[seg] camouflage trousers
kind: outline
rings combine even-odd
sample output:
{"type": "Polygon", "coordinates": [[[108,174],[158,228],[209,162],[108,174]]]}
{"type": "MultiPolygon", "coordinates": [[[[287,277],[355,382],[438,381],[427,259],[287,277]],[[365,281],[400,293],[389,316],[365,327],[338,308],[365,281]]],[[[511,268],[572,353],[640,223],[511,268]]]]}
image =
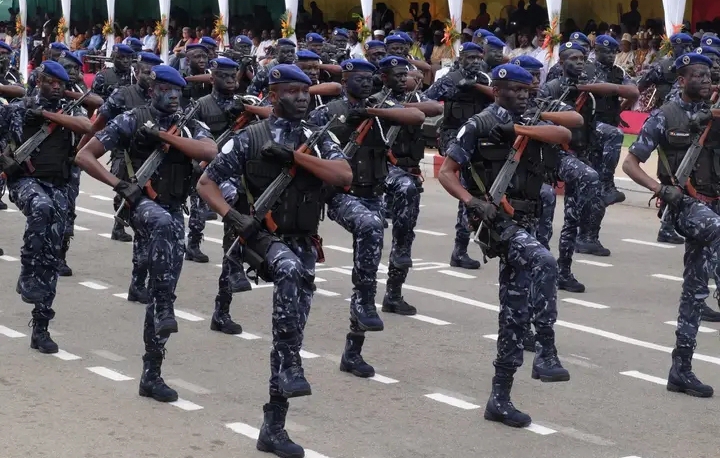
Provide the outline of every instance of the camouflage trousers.
{"type": "Polygon", "coordinates": [[[554,214],[556,206],[556,197],[555,192],[552,186],[548,184],[543,184],[540,193],[540,198],[542,205],[542,211],[538,219],[535,237],[546,249],[550,250],[549,243],[553,234],[553,226],[554,214]]]}
{"type": "Polygon", "coordinates": [[[552,254],[524,229],[520,229],[509,237],[507,244],[507,254],[500,257],[499,272],[499,298],[500,302],[499,325],[499,333],[497,343],[497,357],[493,364],[497,370],[512,374],[523,363],[523,348],[522,341],[532,319],[536,332],[547,335],[554,335],[553,327],[557,317],[557,310],[556,306],[557,294],[556,284],[558,271],[558,266],[552,254]]]}
{"type": "Polygon", "coordinates": [[[135,269],[135,247],[138,246],[147,264],[148,283],[147,288],[150,301],[147,305],[143,336],[147,353],[163,348],[167,339],[157,335],[155,323],[168,314],[174,314],[175,291],[182,269],[185,248],[183,212],[179,206],[171,207],[161,205],[147,198],[143,198],[130,210],[130,223],[135,233],[133,264],[135,269]]]}
{"type": "Polygon", "coordinates": [[[66,220],[64,235],[70,237],[74,236],[74,223],[77,217],[75,207],[76,209],[76,200],[79,194],[81,170],[78,166],[72,164],[70,171],[70,179],[68,183],[68,214],[66,220]]]}
{"type": "Polygon", "coordinates": [[[273,339],[270,357],[271,374],[269,381],[269,392],[271,396],[282,396],[282,391],[279,386],[279,373],[289,367],[302,365],[300,353],[304,335],[304,331],[310,311],[313,294],[317,253],[309,240],[299,239],[288,239],[285,243],[277,242],[271,244],[264,258],[274,282],[272,318],[272,333],[273,339]]]}
{"type": "Polygon", "coordinates": [[[390,259],[391,264],[395,256],[411,256],[411,250],[415,235],[414,229],[419,215],[420,197],[422,190],[422,182],[420,177],[411,174],[395,166],[391,166],[386,181],[386,194],[392,205],[387,209],[391,216],[393,225],[392,230],[393,237],[390,259]]]}
{"type": "Polygon", "coordinates": [[[685,197],[678,211],[672,213],[675,226],[679,234],[685,237],[684,269],[682,291],[680,298],[676,334],[676,347],[695,349],[698,329],[701,322],[702,310],[705,300],[709,295],[708,281],[711,275],[716,281],[720,281],[720,215],[720,203],[716,201],[712,208],[690,197],[685,197]]]}
{"type": "Polygon", "coordinates": [[[1,177],[0,178],[0,199],[4,196],[6,189],[7,184],[5,179],[1,177]]]}
{"type": "MultiPolygon", "coordinates": [[[[237,271],[242,268],[242,248],[238,245],[234,252],[229,254],[239,265],[236,264],[224,256],[221,265],[221,272],[218,278],[218,291],[215,301],[215,312],[229,312],[229,307],[232,302],[232,293],[229,280],[231,276],[237,271]]],[[[224,198],[227,203],[234,207],[239,199],[247,199],[241,186],[232,181],[228,180],[220,184],[220,188],[224,198]]],[[[226,251],[231,247],[235,239],[235,236],[226,223],[224,225],[223,250],[226,251]]]]}
{"type": "Polygon", "coordinates": [[[209,209],[208,205],[200,197],[197,193],[196,188],[192,186],[189,199],[190,203],[188,226],[188,243],[198,243],[202,238],[206,223],[206,216],[209,209]]]}
{"type": "Polygon", "coordinates": [[[558,170],[558,176],[564,183],[565,188],[564,203],[564,222],[560,233],[558,263],[561,274],[570,272],[570,268],[578,235],[578,229],[589,214],[598,214],[601,207],[604,213],[604,205],[600,196],[601,188],[598,172],[571,154],[563,152],[560,157],[560,162],[558,170]]]}
{"type": "MultiPolygon", "coordinates": [[[[384,229],[382,215],[382,201],[381,197],[371,198],[358,198],[347,194],[337,193],[328,204],[328,217],[353,235],[353,264],[352,279],[354,287],[351,299],[351,308],[364,308],[375,303],[375,299],[377,287],[377,273],[382,254],[384,229]]],[[[351,313],[351,325],[353,321],[351,313]]]]}
{"type": "Polygon", "coordinates": [[[8,183],[9,198],[27,218],[21,251],[21,268],[20,279],[23,284],[32,285],[43,298],[41,302],[34,305],[33,318],[51,320],[54,316],[52,306],[56,293],[62,243],[68,211],[67,186],[56,186],[40,179],[24,177],[8,183]]]}

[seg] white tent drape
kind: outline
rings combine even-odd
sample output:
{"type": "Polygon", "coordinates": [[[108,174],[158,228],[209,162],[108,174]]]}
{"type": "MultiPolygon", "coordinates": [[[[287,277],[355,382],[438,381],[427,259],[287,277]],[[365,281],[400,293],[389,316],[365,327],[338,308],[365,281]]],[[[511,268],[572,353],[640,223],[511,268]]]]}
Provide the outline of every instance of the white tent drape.
{"type": "MultiPolygon", "coordinates": [[[[297,20],[298,8],[298,0],[285,0],[285,4],[286,10],[290,15],[290,24],[293,29],[295,29],[297,20]]],[[[297,39],[295,34],[291,35],[293,36],[287,37],[296,43],[297,43],[297,39]]]]}
{"type": "MultiPolygon", "coordinates": [[[[161,21],[163,21],[163,26],[165,30],[167,30],[169,18],[171,0],[159,0],[159,6],[161,18],[161,21]]],[[[169,54],[169,43],[167,33],[166,36],[162,38],[161,46],[160,47],[161,51],[160,56],[162,60],[166,63],[168,62],[169,54]]]]}
{"type": "MultiPolygon", "coordinates": [[[[459,34],[462,30],[462,20],[463,0],[448,0],[448,4],[449,12],[451,20],[455,21],[455,29],[459,34]]],[[[456,40],[453,44],[455,55],[458,55],[459,51],[459,47],[460,43],[456,40]]]]}
{"type": "Polygon", "coordinates": [[[21,22],[23,31],[20,42],[21,49],[20,56],[20,71],[23,77],[23,81],[27,84],[28,76],[28,71],[29,51],[27,43],[27,33],[25,29],[27,24],[27,0],[19,0],[19,6],[21,22]]]}
{"type": "MultiPolygon", "coordinates": [[[[229,0],[218,0],[219,8],[219,12],[222,19],[223,24],[227,30],[228,27],[229,15],[229,0]]],[[[222,51],[227,47],[230,48],[229,37],[226,31],[221,38],[221,42],[219,46],[219,50],[222,51]]]]}
{"type": "Polygon", "coordinates": [[[674,28],[678,28],[682,25],[686,1],[684,0],[663,0],[664,14],[666,33],[668,37],[674,34],[674,28]]]}
{"type": "Polygon", "coordinates": [[[71,32],[70,26],[71,10],[71,0],[61,0],[62,16],[65,21],[66,27],[68,27],[68,31],[65,34],[64,38],[66,46],[70,46],[71,42],[71,36],[70,38],[71,32]]]}
{"type": "MultiPolygon", "coordinates": [[[[373,4],[373,0],[361,0],[362,14],[366,25],[368,29],[372,31],[372,22],[373,4]]],[[[373,39],[372,34],[365,40],[368,41],[373,39]]]]}
{"type": "MultiPolygon", "coordinates": [[[[555,27],[554,31],[556,34],[560,33],[560,16],[562,4],[562,0],[546,0],[546,3],[548,14],[550,24],[555,27]]],[[[558,61],[558,46],[556,46],[551,50],[546,50],[547,54],[546,61],[548,64],[548,69],[558,61]]]]}
{"type": "MultiPolygon", "coordinates": [[[[113,24],[114,24],[115,0],[107,0],[107,5],[108,19],[109,23],[114,30],[113,24]]],[[[109,57],[111,56],[113,46],[115,38],[113,33],[112,33],[106,37],[107,43],[106,56],[109,57]]]]}

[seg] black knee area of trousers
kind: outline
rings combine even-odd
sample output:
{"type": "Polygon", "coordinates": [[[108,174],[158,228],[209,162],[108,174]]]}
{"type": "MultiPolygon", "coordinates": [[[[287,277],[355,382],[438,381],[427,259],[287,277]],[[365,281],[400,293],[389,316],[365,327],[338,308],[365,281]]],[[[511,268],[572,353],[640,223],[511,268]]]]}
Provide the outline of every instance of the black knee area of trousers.
{"type": "Polygon", "coordinates": [[[287,398],[277,395],[270,395],[270,399],[269,403],[272,404],[284,405],[288,402],[287,398]]]}

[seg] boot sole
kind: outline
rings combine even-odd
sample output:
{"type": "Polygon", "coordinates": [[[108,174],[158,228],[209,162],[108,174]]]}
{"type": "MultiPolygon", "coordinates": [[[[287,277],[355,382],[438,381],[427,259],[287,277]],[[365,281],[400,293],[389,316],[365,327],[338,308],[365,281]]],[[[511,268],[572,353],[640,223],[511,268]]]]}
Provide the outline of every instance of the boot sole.
{"type": "Polygon", "coordinates": [[[682,393],[695,397],[706,398],[712,397],[714,395],[714,391],[710,393],[704,393],[692,390],[685,389],[673,384],[667,383],[667,390],[671,392],[682,393]]]}
{"type": "Polygon", "coordinates": [[[111,237],[111,240],[118,241],[118,242],[127,243],[132,242],[132,238],[128,239],[124,239],[116,238],[111,237]]]}
{"type": "Polygon", "coordinates": [[[577,253],[591,255],[601,257],[607,257],[611,256],[611,252],[599,252],[591,250],[577,250],[577,253]]]}
{"type": "Polygon", "coordinates": [[[572,288],[558,285],[558,289],[566,291],[572,293],[583,293],[585,292],[585,288],[572,288]]]}
{"type": "Polygon", "coordinates": [[[484,417],[487,420],[495,422],[499,422],[512,427],[519,428],[523,428],[529,426],[533,421],[525,422],[516,422],[502,416],[496,416],[489,411],[485,410],[484,417]]]}
{"type": "Polygon", "coordinates": [[[69,272],[60,272],[57,274],[61,277],[69,277],[73,276],[73,272],[71,271],[69,272]]]}
{"type": "Polygon", "coordinates": [[[346,366],[341,362],[339,367],[340,371],[346,373],[350,373],[360,378],[370,378],[376,375],[374,371],[370,374],[371,373],[365,373],[355,370],[351,369],[346,366]]]}
{"type": "Polygon", "coordinates": [[[146,305],[150,302],[146,300],[144,301],[139,298],[139,297],[132,295],[128,294],[127,301],[132,302],[137,302],[146,305]]]}
{"type": "Polygon", "coordinates": [[[59,348],[51,349],[50,350],[44,349],[39,348],[37,344],[31,342],[30,347],[32,349],[38,350],[40,353],[47,354],[55,354],[59,352],[59,348]]]}
{"type": "Polygon", "coordinates": [[[368,326],[364,325],[361,321],[356,318],[358,327],[362,330],[364,331],[371,332],[376,332],[383,331],[384,329],[384,324],[377,326],[368,326]]]}
{"type": "Polygon", "coordinates": [[[538,379],[542,382],[562,382],[571,380],[569,374],[565,375],[549,376],[540,376],[533,368],[531,375],[532,378],[538,380],[538,379]]]}
{"type": "Polygon", "coordinates": [[[308,396],[312,395],[312,390],[310,389],[306,389],[308,390],[292,391],[293,392],[282,390],[282,395],[287,398],[291,398],[308,396]]]}
{"type": "Polygon", "coordinates": [[[451,260],[450,265],[452,267],[460,268],[468,270],[479,270],[481,266],[481,264],[465,265],[462,264],[451,260]]]}
{"type": "Polygon", "coordinates": [[[250,285],[248,282],[247,286],[237,287],[239,288],[231,288],[230,287],[231,293],[237,293],[251,291],[252,289],[251,283],[250,285]]]}
{"type": "Polygon", "coordinates": [[[662,243],[670,244],[681,245],[685,243],[685,241],[684,239],[680,240],[681,239],[674,240],[661,238],[657,238],[657,242],[662,243]]]}
{"type": "Polygon", "coordinates": [[[294,454],[290,453],[290,454],[279,451],[275,449],[273,445],[269,445],[262,442],[258,440],[256,444],[257,450],[269,453],[272,453],[281,458],[305,458],[305,452],[294,454]]]}
{"type": "Polygon", "coordinates": [[[209,262],[209,258],[207,259],[201,258],[199,259],[192,256],[188,256],[187,253],[184,259],[190,261],[192,261],[198,263],[207,263],[209,262]]]}
{"type": "Polygon", "coordinates": [[[153,395],[152,393],[140,388],[139,391],[139,396],[151,398],[159,402],[167,403],[170,402],[174,402],[178,400],[178,396],[176,395],[172,397],[165,398],[161,398],[153,395]]]}
{"type": "Polygon", "coordinates": [[[237,335],[242,334],[242,330],[241,328],[239,332],[230,332],[222,328],[220,325],[213,321],[211,321],[211,325],[210,328],[212,331],[221,332],[225,334],[232,335],[237,335]]]}
{"type": "Polygon", "coordinates": [[[176,322],[175,323],[165,327],[163,327],[156,331],[159,336],[166,338],[170,336],[171,334],[179,332],[178,331],[178,326],[176,322]]]}
{"type": "Polygon", "coordinates": [[[384,305],[381,309],[381,310],[386,313],[392,313],[404,316],[413,316],[417,314],[417,311],[398,311],[394,309],[389,308],[385,306],[384,305]]]}
{"type": "Polygon", "coordinates": [[[708,316],[702,315],[702,321],[711,322],[720,322],[720,316],[708,316]]]}

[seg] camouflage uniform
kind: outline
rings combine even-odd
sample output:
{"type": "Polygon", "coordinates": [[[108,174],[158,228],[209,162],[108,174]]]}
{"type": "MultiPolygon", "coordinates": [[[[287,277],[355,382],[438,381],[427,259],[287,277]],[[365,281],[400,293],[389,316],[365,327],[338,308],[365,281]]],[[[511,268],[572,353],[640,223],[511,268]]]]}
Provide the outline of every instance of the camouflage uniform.
{"type": "Polygon", "coordinates": [[[556,196],[553,186],[546,183],[542,187],[540,193],[540,197],[542,204],[542,212],[539,218],[535,235],[536,239],[548,250],[550,250],[549,243],[553,234],[553,222],[556,205],[556,196]]]}
{"type": "Polygon", "coordinates": [[[677,85],[677,74],[674,65],[674,57],[666,56],[651,65],[647,72],[638,80],[638,86],[643,87],[648,87],[655,84],[654,104],[654,108],[658,108],[668,101],[673,91],[672,88],[677,85]]]}
{"type": "Polygon", "coordinates": [[[127,86],[131,84],[131,74],[129,70],[126,72],[118,73],[115,68],[106,68],[96,74],[91,87],[92,92],[100,96],[105,100],[119,87],[127,86]]]}
{"type": "MultiPolygon", "coordinates": [[[[23,86],[22,81],[22,75],[14,68],[10,68],[4,76],[0,77],[0,84],[6,85],[10,85],[23,86]]],[[[6,187],[6,180],[0,176],[0,210],[7,209],[7,204],[1,200],[5,193],[6,187]]],[[[7,102],[11,102],[14,100],[7,100],[7,102]]]]}
{"type": "Polygon", "coordinates": [[[268,88],[269,80],[269,74],[271,69],[277,64],[277,60],[273,60],[266,65],[262,66],[258,68],[251,83],[247,88],[247,94],[249,95],[258,96],[262,93],[264,96],[268,88]]]}

